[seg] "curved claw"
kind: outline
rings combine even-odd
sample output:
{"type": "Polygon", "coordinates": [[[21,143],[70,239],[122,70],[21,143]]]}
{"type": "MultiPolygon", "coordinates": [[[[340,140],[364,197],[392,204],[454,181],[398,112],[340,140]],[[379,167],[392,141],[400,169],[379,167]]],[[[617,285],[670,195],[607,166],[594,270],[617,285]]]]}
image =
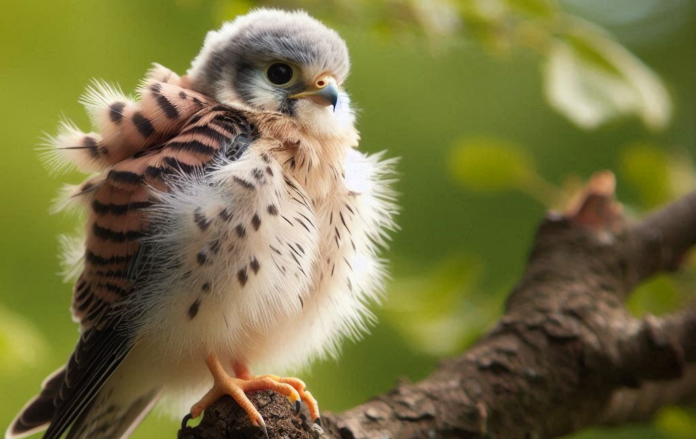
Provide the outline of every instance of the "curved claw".
{"type": "MultiPolygon", "coordinates": [[[[288,385],[295,389],[299,395],[299,399],[307,405],[312,421],[315,422],[320,416],[318,404],[310,392],[306,390],[306,384],[301,380],[297,378],[287,377],[280,377],[273,375],[263,375],[259,377],[269,378],[280,383],[288,385]]],[[[294,407],[295,415],[300,414],[301,406],[297,405],[294,407]]],[[[294,403],[298,404],[299,401],[294,403]]]]}
{"type": "Polygon", "coordinates": [[[194,418],[193,417],[190,413],[184,416],[181,422],[181,430],[183,430],[187,428],[188,421],[189,421],[194,418]]]}
{"type": "Polygon", "coordinates": [[[255,421],[257,422],[259,427],[261,428],[264,434],[265,439],[269,439],[269,437],[267,429],[265,422],[261,416],[259,414],[259,418],[255,421]]]}

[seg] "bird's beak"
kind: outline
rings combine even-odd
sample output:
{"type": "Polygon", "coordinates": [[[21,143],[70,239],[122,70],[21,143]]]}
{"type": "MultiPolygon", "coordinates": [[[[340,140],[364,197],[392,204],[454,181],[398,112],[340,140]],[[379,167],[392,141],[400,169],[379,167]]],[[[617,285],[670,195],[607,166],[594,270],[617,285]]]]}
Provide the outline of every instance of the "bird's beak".
{"type": "Polygon", "coordinates": [[[315,80],[311,88],[305,91],[289,96],[292,99],[307,98],[318,104],[327,106],[331,105],[335,111],[339,95],[339,91],[334,78],[330,76],[323,76],[315,80]]]}

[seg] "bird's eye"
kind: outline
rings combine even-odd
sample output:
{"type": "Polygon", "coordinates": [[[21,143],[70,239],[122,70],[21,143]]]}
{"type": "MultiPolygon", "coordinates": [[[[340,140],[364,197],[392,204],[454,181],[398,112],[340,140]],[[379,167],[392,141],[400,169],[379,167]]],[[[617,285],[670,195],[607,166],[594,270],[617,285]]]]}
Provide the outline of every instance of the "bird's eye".
{"type": "Polygon", "coordinates": [[[289,84],[292,81],[294,74],[292,67],[290,65],[282,63],[275,63],[269,66],[266,73],[269,81],[274,84],[280,86],[289,84]]]}

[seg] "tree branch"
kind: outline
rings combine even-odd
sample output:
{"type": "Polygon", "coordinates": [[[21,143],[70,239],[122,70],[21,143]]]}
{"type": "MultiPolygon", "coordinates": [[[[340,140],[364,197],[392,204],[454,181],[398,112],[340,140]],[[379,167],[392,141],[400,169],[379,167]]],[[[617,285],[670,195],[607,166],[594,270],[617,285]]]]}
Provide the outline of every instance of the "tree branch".
{"type": "MultiPolygon", "coordinates": [[[[267,422],[270,437],[315,438],[321,436],[348,439],[383,437],[395,438],[438,437],[479,438],[552,438],[595,425],[612,425],[648,419],[665,404],[690,403],[696,400],[696,313],[688,310],[663,317],[633,318],[623,304],[634,287],[655,273],[677,269],[687,250],[696,243],[696,192],[631,225],[621,215],[621,207],[613,200],[614,180],[610,173],[599,173],[589,182],[585,190],[565,214],[550,213],[540,225],[526,271],[508,299],[503,317],[487,335],[458,357],[443,361],[431,376],[416,384],[401,383],[393,390],[342,414],[326,414],[323,419],[324,432],[293,417],[289,401],[270,392],[261,392],[253,396],[267,422]]],[[[258,437],[259,431],[249,423],[242,411],[227,397],[208,410],[200,427],[181,430],[180,439],[258,437]]]]}

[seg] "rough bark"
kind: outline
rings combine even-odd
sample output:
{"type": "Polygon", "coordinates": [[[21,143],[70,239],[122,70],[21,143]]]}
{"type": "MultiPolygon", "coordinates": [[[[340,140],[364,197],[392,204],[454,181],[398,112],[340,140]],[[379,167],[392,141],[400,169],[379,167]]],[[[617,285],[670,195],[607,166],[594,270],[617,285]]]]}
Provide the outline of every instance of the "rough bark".
{"type": "MultiPolygon", "coordinates": [[[[323,431],[293,417],[290,402],[268,391],[253,395],[267,422],[270,437],[307,438],[321,436],[348,439],[373,438],[553,438],[595,425],[615,425],[649,419],[662,405],[696,402],[696,312],[687,309],[669,316],[634,318],[623,304],[635,286],[656,273],[676,270],[688,249],[696,243],[696,192],[633,224],[626,221],[613,197],[614,181],[610,173],[597,174],[565,214],[551,213],[541,222],[525,273],[508,298],[504,315],[490,332],[460,356],[443,361],[431,376],[416,384],[400,383],[396,388],[344,413],[323,415],[323,431]]],[[[228,397],[207,411],[200,426],[181,430],[180,439],[214,439],[262,436],[228,397]]]]}

